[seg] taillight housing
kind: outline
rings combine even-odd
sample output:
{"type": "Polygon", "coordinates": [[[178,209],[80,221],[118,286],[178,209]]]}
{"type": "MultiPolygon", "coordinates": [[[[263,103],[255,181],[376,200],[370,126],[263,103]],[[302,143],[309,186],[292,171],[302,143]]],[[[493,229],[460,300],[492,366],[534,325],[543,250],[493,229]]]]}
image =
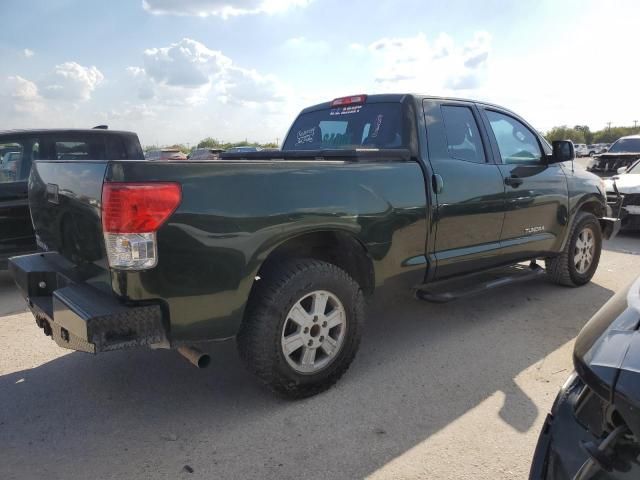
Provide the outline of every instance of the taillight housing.
{"type": "Polygon", "coordinates": [[[110,268],[129,270],[142,270],[152,268],[157,264],[157,249],[156,232],[178,207],[182,198],[180,184],[165,182],[133,183],[108,182],[103,184],[102,197],[102,225],[110,268]]]}

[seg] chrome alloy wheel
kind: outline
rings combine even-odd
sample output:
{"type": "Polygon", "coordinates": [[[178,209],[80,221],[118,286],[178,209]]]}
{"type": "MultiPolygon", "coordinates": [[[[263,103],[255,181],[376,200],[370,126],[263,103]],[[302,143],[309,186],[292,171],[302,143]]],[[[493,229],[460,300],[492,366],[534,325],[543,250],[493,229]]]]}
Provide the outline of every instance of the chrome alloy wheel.
{"type": "Polygon", "coordinates": [[[596,245],[594,231],[589,227],[585,227],[579,234],[576,243],[574,251],[574,265],[577,272],[583,274],[587,272],[591,266],[593,261],[596,245]]]}
{"type": "Polygon", "coordinates": [[[287,362],[296,372],[304,374],[314,374],[326,367],[336,358],[344,342],[347,327],[346,312],[340,300],[332,293],[322,290],[318,290],[307,294],[295,303],[289,312],[284,323],[281,338],[281,344],[282,352],[287,362]]]}

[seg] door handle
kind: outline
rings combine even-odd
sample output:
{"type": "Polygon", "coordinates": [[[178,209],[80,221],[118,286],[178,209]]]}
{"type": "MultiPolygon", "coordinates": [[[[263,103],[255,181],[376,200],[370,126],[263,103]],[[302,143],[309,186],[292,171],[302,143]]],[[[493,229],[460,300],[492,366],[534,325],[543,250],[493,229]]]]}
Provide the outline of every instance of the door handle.
{"type": "Polygon", "coordinates": [[[435,193],[437,194],[442,192],[444,185],[444,183],[442,177],[438,174],[434,174],[432,177],[432,186],[435,193]]]}
{"type": "Polygon", "coordinates": [[[514,188],[516,188],[522,184],[524,180],[520,178],[516,175],[510,175],[512,176],[504,178],[504,183],[514,188]]]}

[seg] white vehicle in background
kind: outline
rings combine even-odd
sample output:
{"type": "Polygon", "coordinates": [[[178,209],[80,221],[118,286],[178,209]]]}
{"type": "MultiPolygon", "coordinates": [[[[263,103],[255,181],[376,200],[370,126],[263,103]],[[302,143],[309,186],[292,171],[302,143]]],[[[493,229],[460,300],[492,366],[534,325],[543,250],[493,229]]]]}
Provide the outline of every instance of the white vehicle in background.
{"type": "Polygon", "coordinates": [[[592,157],[597,154],[600,153],[602,149],[600,145],[596,144],[590,144],[589,146],[588,144],[586,148],[587,152],[588,157],[592,157]]]}
{"type": "Polygon", "coordinates": [[[587,145],[578,143],[574,144],[574,148],[576,156],[579,157],[587,156],[588,154],[587,145]]]}
{"type": "Polygon", "coordinates": [[[629,230],[640,230],[640,160],[638,160],[629,167],[622,167],[617,170],[619,174],[604,180],[608,204],[612,207],[615,215],[619,207],[622,221],[622,228],[629,230]],[[621,199],[622,205],[618,204],[618,197],[616,190],[621,194],[621,199]]]}

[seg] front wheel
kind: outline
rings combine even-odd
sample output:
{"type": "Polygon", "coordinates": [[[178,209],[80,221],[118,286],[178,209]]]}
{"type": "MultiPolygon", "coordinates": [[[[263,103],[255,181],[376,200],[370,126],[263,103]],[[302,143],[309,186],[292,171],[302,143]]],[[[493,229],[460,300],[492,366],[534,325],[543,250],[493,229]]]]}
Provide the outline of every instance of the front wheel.
{"type": "Polygon", "coordinates": [[[601,254],[602,242],[602,236],[600,224],[594,215],[586,212],[579,212],[564,250],[556,257],[546,259],[546,266],[547,272],[555,283],[567,286],[579,286],[588,283],[592,278],[597,268],[601,254]]]}
{"type": "Polygon", "coordinates": [[[239,351],[246,365],[271,389],[288,397],[297,398],[307,397],[325,390],[335,383],[347,369],[355,356],[359,344],[364,317],[364,297],[359,285],[343,270],[332,264],[312,259],[289,260],[274,268],[267,269],[255,288],[249,303],[246,316],[237,338],[239,351]]]}

